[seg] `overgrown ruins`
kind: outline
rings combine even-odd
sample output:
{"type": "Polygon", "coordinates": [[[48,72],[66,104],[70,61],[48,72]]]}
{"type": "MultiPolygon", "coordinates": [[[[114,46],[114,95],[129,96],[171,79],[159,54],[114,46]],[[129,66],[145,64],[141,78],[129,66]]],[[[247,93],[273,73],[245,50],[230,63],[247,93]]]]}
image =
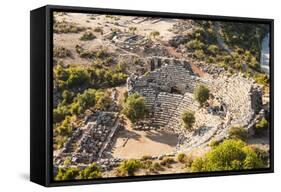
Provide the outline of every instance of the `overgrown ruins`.
{"type": "MultiPolygon", "coordinates": [[[[227,137],[229,128],[235,126],[245,126],[250,134],[251,133],[253,124],[261,109],[262,103],[262,96],[260,88],[251,80],[238,75],[229,77],[224,76],[215,78],[207,75],[201,77],[194,72],[188,61],[169,58],[157,57],[150,57],[145,59],[148,64],[150,71],[143,75],[139,75],[132,74],[127,80],[127,86],[129,94],[136,92],[140,94],[145,98],[147,106],[149,110],[149,116],[144,120],[139,122],[135,125],[135,129],[146,130],[164,130],[178,135],[178,144],[175,151],[188,150],[201,146],[207,146],[210,140],[221,140],[227,137]],[[200,108],[199,104],[194,99],[193,93],[195,85],[203,84],[209,87],[211,91],[211,97],[208,101],[208,108],[200,108]],[[196,121],[194,127],[194,131],[188,131],[184,129],[182,124],[181,115],[187,109],[191,110],[195,112],[196,121]]],[[[118,118],[118,112],[106,112],[98,111],[87,117],[85,127],[78,127],[55,159],[57,164],[61,164],[67,157],[71,157],[71,162],[86,164],[99,160],[106,163],[106,168],[110,163],[120,162],[120,159],[110,158],[109,163],[105,160],[107,156],[102,153],[110,153],[112,142],[114,135],[122,125],[118,118]]]]}

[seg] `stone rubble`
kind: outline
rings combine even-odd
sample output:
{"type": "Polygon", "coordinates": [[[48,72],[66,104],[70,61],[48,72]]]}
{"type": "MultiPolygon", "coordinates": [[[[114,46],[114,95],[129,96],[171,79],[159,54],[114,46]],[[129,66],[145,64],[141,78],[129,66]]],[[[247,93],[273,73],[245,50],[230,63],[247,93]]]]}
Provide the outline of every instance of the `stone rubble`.
{"type": "MultiPolygon", "coordinates": [[[[229,128],[236,126],[244,126],[251,135],[253,131],[254,124],[264,116],[264,114],[261,109],[262,103],[262,95],[261,88],[251,80],[238,75],[229,77],[223,75],[199,77],[193,72],[189,61],[163,57],[147,57],[143,61],[146,73],[141,75],[139,74],[132,74],[127,80],[128,95],[137,92],[145,98],[149,113],[146,119],[135,124],[133,129],[142,130],[164,130],[178,135],[178,143],[174,153],[151,157],[155,159],[163,158],[165,156],[174,156],[180,151],[184,151],[191,150],[200,146],[207,146],[210,140],[221,140],[227,137],[229,128]],[[195,87],[200,84],[207,86],[210,90],[210,97],[205,107],[200,107],[197,101],[194,100],[193,92],[195,87]],[[195,112],[196,121],[191,132],[184,128],[181,118],[182,113],[187,110],[195,112]]],[[[109,150],[105,150],[112,147],[114,134],[122,126],[118,119],[118,114],[114,112],[97,111],[85,117],[85,126],[76,128],[72,135],[65,144],[58,155],[55,156],[55,166],[63,166],[65,158],[71,158],[72,164],[83,166],[96,161],[104,170],[109,170],[119,164],[122,159],[113,158],[109,150]]],[[[112,97],[117,97],[112,94],[112,97]]]]}
{"type": "Polygon", "coordinates": [[[75,130],[72,135],[61,150],[59,154],[55,158],[55,163],[59,165],[62,164],[67,157],[70,157],[72,162],[77,164],[79,163],[83,163],[87,164],[97,160],[98,158],[102,156],[103,150],[107,147],[104,147],[107,143],[111,141],[111,139],[118,128],[119,124],[117,113],[113,112],[96,111],[94,114],[87,118],[87,123],[84,127],[80,127],[75,130]],[[107,138],[110,137],[110,139],[107,138]]]}

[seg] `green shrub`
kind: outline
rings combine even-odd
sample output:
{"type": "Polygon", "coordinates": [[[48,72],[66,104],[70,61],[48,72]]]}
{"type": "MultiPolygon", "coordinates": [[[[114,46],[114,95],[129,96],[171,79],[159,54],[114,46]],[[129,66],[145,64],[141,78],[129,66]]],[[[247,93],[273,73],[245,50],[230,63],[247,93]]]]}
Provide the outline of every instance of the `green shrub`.
{"type": "Polygon", "coordinates": [[[218,51],[219,49],[217,45],[211,44],[213,45],[209,45],[207,49],[210,54],[215,55],[218,51]]]}
{"type": "Polygon", "coordinates": [[[200,60],[204,59],[205,55],[204,51],[202,50],[195,50],[193,54],[194,54],[194,56],[198,59],[202,59],[200,60]]]}
{"type": "Polygon", "coordinates": [[[54,148],[55,149],[61,149],[64,145],[68,138],[67,136],[58,135],[54,137],[54,145],[55,143],[54,148]]]}
{"type": "Polygon", "coordinates": [[[194,159],[192,155],[187,155],[185,159],[185,163],[186,167],[191,167],[192,164],[194,159]]]}
{"type": "Polygon", "coordinates": [[[254,69],[256,69],[258,64],[258,63],[255,56],[253,55],[252,54],[249,50],[246,50],[243,55],[244,56],[243,60],[246,61],[244,62],[248,64],[248,66],[254,69]]]}
{"type": "Polygon", "coordinates": [[[248,134],[246,130],[244,129],[246,128],[240,127],[231,127],[229,130],[229,138],[234,139],[241,139],[242,141],[246,141],[248,137],[248,134]]]}
{"type": "Polygon", "coordinates": [[[66,116],[71,114],[67,106],[60,104],[54,109],[53,110],[53,123],[55,123],[55,124],[60,122],[65,119],[66,116]]]}
{"type": "Polygon", "coordinates": [[[56,127],[56,130],[59,135],[66,136],[70,136],[72,133],[72,131],[74,127],[71,121],[71,116],[66,116],[66,117],[63,121],[60,126],[56,127]]]}
{"type": "Polygon", "coordinates": [[[113,70],[109,70],[107,71],[106,71],[104,76],[105,80],[109,85],[113,86],[121,84],[125,82],[128,76],[127,75],[123,73],[118,73],[117,71],[117,73],[113,70]]]}
{"type": "Polygon", "coordinates": [[[107,48],[100,48],[96,53],[96,57],[100,58],[104,58],[109,56],[108,51],[107,53],[107,48]]]}
{"type": "MultiPolygon", "coordinates": [[[[65,90],[72,91],[74,92],[77,88],[83,88],[87,87],[100,88],[102,85],[103,87],[116,86],[125,83],[128,76],[124,73],[118,70],[118,65],[108,67],[110,68],[105,67],[104,62],[108,62],[98,58],[93,61],[94,65],[90,67],[74,66],[63,67],[60,65],[54,66],[54,84],[55,90],[61,92],[65,90]]],[[[102,50],[95,53],[102,58],[106,53],[102,50]]]]}
{"type": "Polygon", "coordinates": [[[121,60],[122,61],[119,61],[115,68],[116,71],[119,72],[124,72],[122,73],[126,72],[127,68],[127,63],[121,60]]]}
{"type": "Polygon", "coordinates": [[[71,88],[80,86],[87,85],[90,83],[90,77],[87,71],[82,69],[76,68],[70,68],[66,70],[69,72],[69,76],[66,82],[67,88],[71,89],[71,88]]]}
{"type": "Polygon", "coordinates": [[[134,123],[139,120],[145,118],[148,112],[146,105],[146,103],[144,97],[143,97],[137,93],[135,93],[133,94],[128,96],[124,105],[124,107],[122,111],[123,113],[124,114],[134,123]]]}
{"type": "Polygon", "coordinates": [[[96,97],[97,103],[96,101],[95,109],[102,110],[108,110],[113,103],[112,99],[109,94],[108,92],[98,92],[96,93],[96,97]]]}
{"type": "Polygon", "coordinates": [[[269,125],[267,120],[264,118],[262,118],[255,126],[255,131],[256,135],[260,135],[264,134],[264,132],[268,129],[268,125],[269,125]]]}
{"type": "Polygon", "coordinates": [[[141,160],[141,167],[142,169],[146,169],[152,171],[152,164],[153,164],[152,160],[141,160]]]}
{"type": "Polygon", "coordinates": [[[197,158],[192,162],[191,167],[192,172],[201,172],[206,170],[205,165],[205,163],[206,165],[205,160],[202,159],[204,158],[199,157],[197,158]]]}
{"type": "Polygon", "coordinates": [[[217,146],[213,148],[202,157],[200,157],[194,160],[191,166],[193,172],[215,171],[236,170],[264,168],[265,166],[261,158],[259,158],[257,154],[251,147],[246,145],[247,144],[240,140],[236,140],[228,139],[230,140],[225,140],[217,146]]]}
{"type": "MultiPolygon", "coordinates": [[[[232,60],[233,60],[231,55],[227,55],[223,56],[222,60],[223,58],[223,63],[228,66],[227,64],[230,64],[232,60]]],[[[227,69],[226,67],[225,69],[227,69]]]]}
{"type": "Polygon", "coordinates": [[[78,66],[73,67],[73,66],[65,68],[59,65],[54,68],[54,86],[61,90],[67,89],[68,90],[78,87],[87,86],[89,85],[91,81],[90,79],[90,75],[88,72],[88,71],[81,67],[76,67],[78,66]]]}
{"type": "Polygon", "coordinates": [[[136,27],[129,27],[129,31],[133,34],[136,34],[134,33],[138,30],[137,29],[136,27]]]}
{"type": "Polygon", "coordinates": [[[87,41],[95,39],[97,37],[91,32],[88,31],[84,33],[83,34],[80,38],[80,40],[85,41],[87,41]]]}
{"type": "Polygon", "coordinates": [[[157,37],[161,34],[160,33],[159,31],[154,31],[150,32],[149,36],[155,39],[157,37]]]}
{"type": "Polygon", "coordinates": [[[97,91],[94,89],[86,89],[82,94],[78,94],[71,106],[71,113],[74,114],[79,114],[84,113],[85,110],[91,107],[94,107],[96,103],[96,94],[101,91],[97,91]]]}
{"type": "Polygon", "coordinates": [[[206,86],[202,85],[198,85],[198,87],[197,85],[194,91],[194,96],[195,100],[197,100],[199,102],[200,106],[203,106],[205,102],[209,99],[210,92],[208,88],[206,86]]]}
{"type": "Polygon", "coordinates": [[[54,47],[53,50],[53,56],[55,57],[62,58],[69,57],[71,56],[71,52],[70,50],[65,48],[66,47],[54,47]]]}
{"type": "Polygon", "coordinates": [[[77,178],[75,177],[77,177],[79,173],[79,169],[77,168],[69,168],[63,169],[65,168],[59,168],[58,173],[55,178],[55,180],[59,181],[66,180],[73,180],[77,178]]]}
{"type": "MultiPolygon", "coordinates": [[[[107,49],[103,47],[99,48],[99,50],[97,51],[88,50],[84,50],[84,48],[82,46],[78,45],[75,46],[76,51],[79,55],[81,58],[90,59],[107,59],[110,55],[107,51],[107,49]]],[[[105,64],[104,61],[103,63],[105,64]]]]}
{"type": "Polygon", "coordinates": [[[203,48],[204,44],[199,40],[197,39],[193,39],[195,40],[192,40],[186,43],[186,47],[189,49],[195,50],[199,50],[203,48]]]}
{"type": "Polygon", "coordinates": [[[64,161],[63,165],[67,167],[67,166],[71,165],[71,161],[72,162],[70,157],[67,157],[64,161]]]}
{"type": "Polygon", "coordinates": [[[142,161],[141,168],[147,170],[151,172],[155,172],[160,171],[164,169],[161,165],[161,164],[157,162],[153,162],[152,160],[144,160],[146,161],[142,161]]]}
{"type": "Polygon", "coordinates": [[[95,29],[94,27],[94,32],[100,33],[103,34],[103,29],[100,27],[96,27],[95,29]]]}
{"type": "Polygon", "coordinates": [[[123,95],[124,101],[125,102],[126,102],[129,95],[128,96],[128,91],[125,91],[123,95]]]}
{"type": "Polygon", "coordinates": [[[175,163],[175,162],[174,158],[170,157],[165,157],[161,160],[160,165],[169,167],[171,164],[175,163]]]}
{"type": "Polygon", "coordinates": [[[102,177],[101,170],[100,166],[98,164],[94,163],[92,163],[92,164],[88,166],[84,169],[79,172],[78,180],[79,179],[91,179],[100,178],[102,177]]]}
{"type": "Polygon", "coordinates": [[[53,29],[54,33],[77,33],[83,31],[87,30],[86,29],[85,27],[81,27],[76,24],[76,23],[64,21],[56,21],[53,26],[53,29]]]}
{"type": "Polygon", "coordinates": [[[185,128],[189,130],[192,130],[193,125],[195,122],[195,117],[194,112],[190,111],[184,111],[181,116],[182,119],[184,124],[185,128]]]}
{"type": "Polygon", "coordinates": [[[72,103],[74,97],[74,93],[68,90],[64,90],[62,93],[62,97],[63,99],[62,104],[68,104],[72,103]]]}
{"type": "Polygon", "coordinates": [[[248,68],[249,67],[256,71],[259,71],[259,66],[257,61],[260,59],[260,50],[261,46],[259,44],[266,33],[269,29],[263,24],[259,25],[252,24],[252,26],[247,25],[243,23],[238,24],[236,23],[220,22],[221,29],[219,33],[214,29],[217,22],[208,21],[210,22],[203,22],[197,21],[195,24],[195,29],[194,29],[190,39],[194,39],[185,44],[187,48],[191,50],[196,58],[200,60],[204,60],[208,62],[208,63],[223,62],[228,65],[232,67],[236,70],[241,71],[242,67],[242,64],[246,64],[248,68]],[[225,50],[220,50],[218,44],[217,39],[217,35],[220,35],[221,39],[225,42],[226,46],[231,50],[231,55],[225,50]],[[215,62],[212,57],[216,57],[215,62]],[[195,53],[195,50],[200,50],[195,53]],[[204,51],[205,56],[204,56],[202,51],[204,51]]]}
{"type": "Polygon", "coordinates": [[[257,83],[265,86],[268,85],[269,81],[268,76],[265,74],[260,73],[256,73],[253,77],[254,79],[257,83]]]}
{"type": "Polygon", "coordinates": [[[213,56],[209,56],[207,59],[207,62],[210,63],[215,63],[216,61],[216,60],[213,56]]]}
{"type": "Polygon", "coordinates": [[[137,170],[139,170],[141,167],[141,162],[138,160],[125,160],[123,161],[122,161],[117,170],[120,175],[123,176],[133,176],[137,170]]]}
{"type": "Polygon", "coordinates": [[[177,156],[177,160],[182,163],[186,163],[185,162],[186,155],[183,153],[179,153],[177,156]]]}
{"type": "Polygon", "coordinates": [[[160,163],[156,162],[155,161],[152,165],[152,171],[159,171],[163,170],[163,168],[160,163]]]}
{"type": "Polygon", "coordinates": [[[212,139],[209,143],[208,145],[212,148],[219,145],[220,141],[219,141],[212,139]]]}

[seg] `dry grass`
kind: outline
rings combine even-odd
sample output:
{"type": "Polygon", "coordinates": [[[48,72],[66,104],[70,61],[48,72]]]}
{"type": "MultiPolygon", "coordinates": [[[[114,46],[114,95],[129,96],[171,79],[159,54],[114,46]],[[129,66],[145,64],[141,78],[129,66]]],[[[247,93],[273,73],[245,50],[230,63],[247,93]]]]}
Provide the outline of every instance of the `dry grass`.
{"type": "Polygon", "coordinates": [[[78,26],[78,24],[70,22],[64,21],[58,21],[54,23],[53,29],[54,33],[78,33],[82,31],[85,31],[86,29],[87,28],[78,26]]]}
{"type": "Polygon", "coordinates": [[[69,49],[62,47],[54,47],[53,52],[53,56],[56,57],[61,58],[70,57],[71,55],[71,51],[69,49]]]}

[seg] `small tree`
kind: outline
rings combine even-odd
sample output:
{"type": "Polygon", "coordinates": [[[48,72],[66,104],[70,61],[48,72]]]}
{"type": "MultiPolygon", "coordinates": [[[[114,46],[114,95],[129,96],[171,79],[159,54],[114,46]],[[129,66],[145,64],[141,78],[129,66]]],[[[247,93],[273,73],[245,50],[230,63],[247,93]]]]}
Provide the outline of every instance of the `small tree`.
{"type": "Polygon", "coordinates": [[[94,90],[96,89],[89,89],[85,90],[82,94],[78,94],[71,106],[71,113],[74,114],[79,114],[84,113],[85,110],[91,107],[95,106],[96,102],[96,95],[98,91],[94,90]]]}
{"type": "Polygon", "coordinates": [[[137,29],[136,27],[129,27],[129,31],[133,34],[136,34],[134,33],[138,30],[137,29]]]}
{"type": "Polygon", "coordinates": [[[179,153],[177,156],[177,160],[181,163],[185,163],[186,155],[183,153],[179,153]]]}
{"type": "Polygon", "coordinates": [[[85,32],[80,38],[80,40],[85,41],[87,41],[95,39],[96,37],[93,33],[88,31],[89,32],[85,32]]]}
{"type": "Polygon", "coordinates": [[[216,171],[235,170],[252,169],[263,168],[267,166],[253,149],[253,148],[249,146],[241,140],[235,140],[229,139],[231,140],[225,140],[217,146],[213,148],[202,157],[198,157],[198,158],[194,160],[191,167],[193,172],[216,171]]]}
{"type": "Polygon", "coordinates": [[[59,168],[58,173],[55,178],[55,180],[59,181],[66,180],[72,180],[76,178],[77,177],[79,173],[79,169],[77,168],[73,168],[69,167],[71,168],[65,168],[67,169],[62,168],[59,168]]]}
{"type": "Polygon", "coordinates": [[[159,31],[153,31],[151,32],[150,32],[149,36],[154,39],[161,34],[160,33],[159,31]]]}
{"type": "Polygon", "coordinates": [[[79,179],[91,179],[100,178],[102,177],[101,170],[100,166],[98,164],[94,163],[91,164],[87,167],[79,172],[78,180],[79,179]]]}
{"type": "Polygon", "coordinates": [[[96,102],[95,108],[101,110],[107,110],[111,107],[109,106],[112,106],[113,102],[110,96],[109,97],[109,93],[106,93],[102,94],[97,100],[97,104],[96,102]]]}
{"type": "Polygon", "coordinates": [[[207,51],[213,55],[215,55],[219,49],[217,45],[211,44],[213,45],[208,46],[207,50],[209,50],[207,51]]]}
{"type": "Polygon", "coordinates": [[[264,118],[262,118],[255,126],[255,134],[258,135],[263,135],[266,131],[267,130],[269,125],[267,120],[264,118]]]}
{"type": "Polygon", "coordinates": [[[72,102],[74,94],[72,94],[74,93],[68,90],[65,90],[62,92],[63,104],[68,104],[72,102]]]}
{"type": "Polygon", "coordinates": [[[134,123],[139,120],[144,118],[147,114],[148,110],[147,111],[146,103],[144,97],[143,97],[137,93],[135,93],[133,94],[128,96],[124,105],[124,107],[122,111],[123,113],[124,114],[134,123]]]}
{"type": "Polygon", "coordinates": [[[182,119],[184,123],[186,129],[187,128],[189,130],[191,130],[193,126],[193,125],[195,122],[195,117],[194,112],[190,111],[186,111],[182,113],[182,119]]]}
{"type": "Polygon", "coordinates": [[[126,160],[122,161],[118,168],[117,169],[118,173],[122,176],[127,176],[125,175],[132,176],[133,176],[136,171],[141,168],[141,162],[138,160],[132,159],[130,160],[126,160]]]}
{"type": "Polygon", "coordinates": [[[200,106],[203,106],[205,102],[209,99],[210,92],[208,88],[206,86],[202,85],[198,85],[195,89],[194,91],[194,95],[195,99],[199,102],[200,106]]]}

